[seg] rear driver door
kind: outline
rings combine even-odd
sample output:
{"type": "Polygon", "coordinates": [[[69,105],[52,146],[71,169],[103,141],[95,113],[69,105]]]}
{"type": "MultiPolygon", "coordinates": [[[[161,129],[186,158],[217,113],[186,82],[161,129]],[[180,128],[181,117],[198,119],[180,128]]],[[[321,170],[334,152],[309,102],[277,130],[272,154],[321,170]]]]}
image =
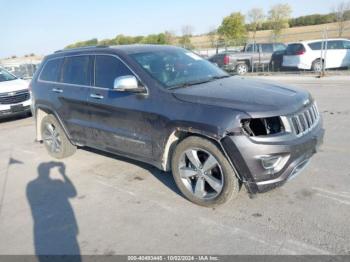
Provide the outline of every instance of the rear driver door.
{"type": "Polygon", "coordinates": [[[92,79],[92,57],[88,55],[74,55],[65,57],[57,58],[48,61],[44,67],[43,71],[40,76],[39,81],[42,84],[48,89],[48,93],[50,97],[50,104],[59,117],[73,142],[79,145],[87,145],[89,134],[89,111],[87,107],[87,98],[92,79]],[[49,72],[52,67],[52,73],[56,77],[50,77],[50,74],[45,75],[46,68],[49,72]]]}

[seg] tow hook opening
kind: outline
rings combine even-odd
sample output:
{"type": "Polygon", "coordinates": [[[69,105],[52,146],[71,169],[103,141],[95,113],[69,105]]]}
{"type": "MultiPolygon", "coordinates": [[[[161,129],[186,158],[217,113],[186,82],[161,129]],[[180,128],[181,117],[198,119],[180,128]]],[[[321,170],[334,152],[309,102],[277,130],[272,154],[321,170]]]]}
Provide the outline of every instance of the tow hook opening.
{"type": "Polygon", "coordinates": [[[280,117],[268,117],[270,118],[265,118],[245,119],[241,120],[241,125],[244,132],[245,133],[250,136],[263,136],[275,134],[280,133],[284,131],[284,127],[280,117]]]}

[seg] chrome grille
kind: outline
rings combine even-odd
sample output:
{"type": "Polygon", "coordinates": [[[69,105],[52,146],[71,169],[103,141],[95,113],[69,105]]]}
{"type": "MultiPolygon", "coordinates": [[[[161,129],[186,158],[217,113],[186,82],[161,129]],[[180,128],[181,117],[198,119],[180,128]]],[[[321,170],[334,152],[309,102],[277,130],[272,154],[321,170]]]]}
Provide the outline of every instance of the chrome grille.
{"type": "Polygon", "coordinates": [[[300,136],[312,130],[315,125],[319,122],[320,116],[319,112],[315,103],[312,104],[302,112],[296,114],[289,117],[291,125],[293,129],[293,132],[298,136],[300,136]]]}
{"type": "Polygon", "coordinates": [[[6,93],[1,93],[0,96],[0,104],[14,104],[23,102],[30,99],[30,95],[28,90],[20,90],[22,91],[18,91],[6,93]]]}

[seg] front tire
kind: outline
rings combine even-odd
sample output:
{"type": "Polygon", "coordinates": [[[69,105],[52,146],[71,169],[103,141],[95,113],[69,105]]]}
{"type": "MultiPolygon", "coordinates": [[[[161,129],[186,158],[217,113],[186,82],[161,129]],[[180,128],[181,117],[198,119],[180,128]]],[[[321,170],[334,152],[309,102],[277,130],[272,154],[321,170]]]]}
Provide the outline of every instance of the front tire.
{"type": "Polygon", "coordinates": [[[50,156],[57,159],[62,159],[70,156],[74,154],[77,148],[70,142],[65,133],[63,129],[57,120],[53,115],[47,115],[42,119],[41,126],[41,133],[43,140],[44,145],[46,149],[50,156]]]}
{"type": "Polygon", "coordinates": [[[217,146],[208,140],[200,137],[191,136],[179,143],[175,149],[172,159],[172,171],[174,179],[179,189],[187,199],[201,206],[212,207],[223,204],[238,195],[239,189],[239,182],[232,167],[226,158],[217,146]]]}

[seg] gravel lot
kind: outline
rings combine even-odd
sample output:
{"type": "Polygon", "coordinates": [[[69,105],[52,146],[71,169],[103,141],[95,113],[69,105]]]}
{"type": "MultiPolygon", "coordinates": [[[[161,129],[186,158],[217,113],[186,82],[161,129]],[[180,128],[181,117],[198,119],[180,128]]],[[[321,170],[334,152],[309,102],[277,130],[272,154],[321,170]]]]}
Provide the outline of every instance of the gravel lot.
{"type": "Polygon", "coordinates": [[[317,79],[310,77],[287,76],[263,78],[297,85],[308,89],[317,100],[324,119],[326,134],[323,147],[302,174],[282,187],[251,199],[243,187],[236,200],[216,209],[210,209],[197,206],[184,199],[177,190],[171,175],[144,164],[116,157],[80,150],[73,157],[60,161],[55,161],[48,156],[43,146],[34,142],[34,125],[32,117],[2,121],[0,125],[0,254],[32,254],[39,253],[64,254],[190,254],[350,254],[350,103],[350,77],[346,76],[317,79]]]}

